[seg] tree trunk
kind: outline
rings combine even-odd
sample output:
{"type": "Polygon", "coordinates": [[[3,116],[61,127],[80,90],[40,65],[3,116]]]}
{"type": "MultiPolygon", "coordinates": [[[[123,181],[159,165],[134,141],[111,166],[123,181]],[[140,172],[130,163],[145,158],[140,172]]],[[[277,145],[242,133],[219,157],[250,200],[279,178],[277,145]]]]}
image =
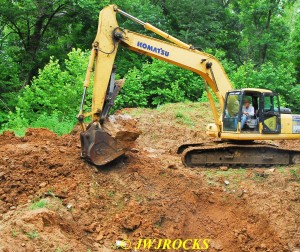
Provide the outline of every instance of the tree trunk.
{"type": "MultiPolygon", "coordinates": [[[[267,56],[268,43],[266,41],[265,44],[262,46],[260,54],[261,55],[260,60],[260,61],[262,65],[265,61],[267,56]]],[[[265,33],[268,33],[270,28],[270,24],[272,15],[272,6],[269,7],[269,8],[266,24],[265,29],[265,33]]]]}

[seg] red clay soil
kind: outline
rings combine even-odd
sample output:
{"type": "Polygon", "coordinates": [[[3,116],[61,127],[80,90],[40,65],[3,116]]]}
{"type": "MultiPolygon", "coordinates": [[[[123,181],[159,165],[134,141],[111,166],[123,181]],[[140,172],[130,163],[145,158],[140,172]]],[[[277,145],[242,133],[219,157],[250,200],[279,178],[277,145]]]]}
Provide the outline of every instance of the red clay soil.
{"type": "MultiPolygon", "coordinates": [[[[96,168],[80,159],[80,146],[78,132],[60,137],[45,129],[29,129],[24,137],[18,138],[6,131],[0,138],[0,251],[115,251],[116,240],[130,239],[134,245],[141,238],[172,239],[210,239],[209,251],[297,251],[300,247],[300,175],[298,167],[294,167],[259,170],[254,169],[225,171],[202,169],[190,169],[183,167],[175,151],[177,146],[186,139],[205,139],[203,131],[171,124],[161,118],[155,117],[152,121],[140,118],[137,125],[143,132],[133,150],[128,152],[124,158],[104,168],[96,168]],[[157,137],[152,136],[156,130],[157,137]]],[[[150,249],[140,249],[137,251],[155,251],[150,249]]]]}

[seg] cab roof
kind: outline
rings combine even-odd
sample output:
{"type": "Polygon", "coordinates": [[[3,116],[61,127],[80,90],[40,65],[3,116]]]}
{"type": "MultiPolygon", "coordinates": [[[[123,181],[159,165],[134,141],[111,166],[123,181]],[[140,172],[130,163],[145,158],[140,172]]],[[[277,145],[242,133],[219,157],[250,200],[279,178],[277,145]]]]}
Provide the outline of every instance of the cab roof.
{"type": "Polygon", "coordinates": [[[253,92],[268,93],[274,93],[272,91],[267,89],[253,88],[244,88],[240,90],[243,90],[241,91],[253,92]]]}

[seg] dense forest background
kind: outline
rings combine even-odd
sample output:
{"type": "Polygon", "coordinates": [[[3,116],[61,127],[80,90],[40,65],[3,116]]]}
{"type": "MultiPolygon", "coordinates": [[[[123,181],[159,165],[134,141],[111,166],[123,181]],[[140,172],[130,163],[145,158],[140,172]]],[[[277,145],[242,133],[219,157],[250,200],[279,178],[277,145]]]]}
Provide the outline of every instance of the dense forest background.
{"type": "MultiPolygon", "coordinates": [[[[61,134],[70,131],[76,122],[75,118],[81,98],[82,87],[91,46],[97,29],[99,11],[106,5],[114,3],[127,12],[154,25],[187,43],[192,44],[197,48],[213,54],[221,60],[235,87],[260,87],[272,89],[281,95],[281,105],[292,108],[294,112],[300,112],[300,0],[191,0],[120,0],[116,1],[100,0],[0,0],[0,130],[11,129],[21,132],[28,127],[47,127],[61,134]]],[[[119,77],[126,77],[126,84],[116,102],[116,108],[141,106],[148,107],[155,107],[164,103],[189,100],[194,101],[205,101],[206,97],[201,79],[192,73],[174,66],[120,48],[116,62],[119,77]]],[[[121,27],[153,36],[137,24],[120,16],[119,21],[121,27]]]]}

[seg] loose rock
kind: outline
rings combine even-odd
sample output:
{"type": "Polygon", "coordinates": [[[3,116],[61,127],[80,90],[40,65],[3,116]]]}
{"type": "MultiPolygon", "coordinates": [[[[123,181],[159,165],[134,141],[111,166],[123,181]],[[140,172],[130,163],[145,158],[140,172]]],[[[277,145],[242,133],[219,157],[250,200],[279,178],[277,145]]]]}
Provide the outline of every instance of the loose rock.
{"type": "Polygon", "coordinates": [[[225,171],[229,170],[228,169],[228,167],[226,166],[222,166],[221,165],[220,170],[225,171]]]}
{"type": "Polygon", "coordinates": [[[40,183],[39,187],[42,188],[46,186],[48,184],[45,182],[41,182],[43,183],[40,183]]]}
{"type": "Polygon", "coordinates": [[[176,164],[169,164],[168,167],[170,169],[177,170],[178,168],[176,164]]]}

